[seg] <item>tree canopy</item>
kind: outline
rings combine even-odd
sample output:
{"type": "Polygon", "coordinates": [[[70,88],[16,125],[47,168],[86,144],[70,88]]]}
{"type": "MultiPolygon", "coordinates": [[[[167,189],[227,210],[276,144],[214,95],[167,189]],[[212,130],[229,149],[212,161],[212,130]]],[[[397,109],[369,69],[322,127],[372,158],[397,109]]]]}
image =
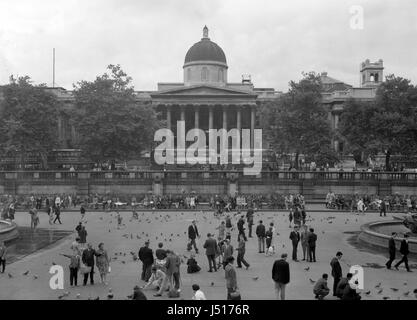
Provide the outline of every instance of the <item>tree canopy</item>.
{"type": "Polygon", "coordinates": [[[57,99],[50,93],[45,90],[45,85],[40,85],[34,86],[28,76],[16,78],[10,76],[10,83],[2,87],[3,97],[0,108],[0,152],[4,155],[9,155],[13,157],[20,156],[20,163],[24,166],[26,156],[30,153],[40,156],[44,167],[47,167],[47,156],[50,151],[57,146],[57,125],[58,103],[57,99]]]}
{"type": "Polygon", "coordinates": [[[76,115],[73,119],[79,139],[78,143],[87,157],[98,163],[108,160],[120,159],[127,160],[137,158],[143,150],[150,150],[154,133],[159,124],[155,110],[151,105],[138,102],[131,84],[131,78],[123,71],[119,65],[108,65],[108,71],[91,82],[85,81],[78,82],[74,87],[74,91],[76,110],[76,115]]]}
{"type": "Polygon", "coordinates": [[[331,147],[331,129],[330,124],[327,118],[327,112],[323,106],[321,96],[322,88],[319,75],[313,72],[303,74],[303,78],[298,82],[291,81],[289,84],[289,91],[281,96],[278,100],[264,104],[260,112],[260,116],[261,122],[271,145],[276,150],[286,153],[296,153],[296,166],[297,166],[299,154],[308,155],[317,162],[322,164],[336,160],[336,156],[331,147]]]}
{"type": "Polygon", "coordinates": [[[392,75],[388,75],[383,83],[377,89],[375,102],[348,101],[341,116],[339,131],[343,138],[348,142],[349,148],[352,152],[362,152],[369,155],[374,155],[380,152],[388,151],[392,154],[398,153],[406,156],[414,154],[417,149],[417,87],[413,86],[409,80],[392,75]]]}

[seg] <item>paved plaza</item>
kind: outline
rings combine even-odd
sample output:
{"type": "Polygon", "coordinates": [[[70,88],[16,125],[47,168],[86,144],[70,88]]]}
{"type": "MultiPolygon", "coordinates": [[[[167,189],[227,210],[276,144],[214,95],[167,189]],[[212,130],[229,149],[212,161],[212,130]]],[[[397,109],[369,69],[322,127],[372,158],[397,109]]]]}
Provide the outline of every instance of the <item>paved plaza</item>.
{"type": "MultiPolygon", "coordinates": [[[[201,212],[182,211],[168,212],[148,211],[139,213],[139,220],[131,220],[132,212],[121,212],[125,226],[118,230],[116,212],[88,212],[86,218],[87,242],[91,242],[95,248],[102,241],[112,260],[111,272],[108,276],[109,285],[99,284],[99,274],[95,274],[96,285],[80,286],[80,275],[78,287],[73,288],[69,286],[69,260],[59,254],[70,253],[70,246],[76,236],[76,231],[51,245],[8,265],[5,274],[0,274],[0,299],[58,299],[65,291],[70,293],[62,299],[82,299],[95,298],[106,299],[109,288],[114,292],[114,299],[127,299],[135,285],[141,286],[145,283],[140,280],[141,262],[134,260],[130,252],[137,252],[147,239],[151,241],[150,246],[155,251],[158,242],[162,241],[166,249],[172,249],[178,254],[189,257],[190,253],[186,251],[187,237],[186,232],[192,220],[196,218],[201,238],[198,242],[200,252],[196,258],[202,270],[195,274],[186,274],[186,261],[185,257],[181,266],[181,299],[191,299],[193,293],[191,287],[193,283],[198,283],[208,299],[226,299],[226,289],[223,269],[212,273],[208,273],[208,264],[202,245],[208,232],[217,234],[218,219],[209,211],[201,212]],[[50,275],[49,268],[54,264],[63,265],[65,273],[65,290],[52,290],[49,286],[50,275]]],[[[362,294],[362,299],[414,299],[413,291],[417,286],[416,273],[409,273],[401,266],[399,271],[384,269],[388,254],[358,247],[352,239],[363,223],[382,219],[389,220],[393,217],[380,218],[378,213],[370,213],[360,216],[347,212],[332,212],[324,210],[308,213],[307,224],[313,226],[318,237],[316,254],[318,259],[316,263],[289,261],[290,265],[291,279],[286,291],[287,299],[314,299],[312,281],[319,279],[323,273],[331,274],[330,261],[338,250],[344,252],[341,262],[344,276],[348,271],[350,265],[358,264],[364,266],[364,274],[365,288],[362,294]],[[375,288],[378,283],[383,290],[375,288]]],[[[277,230],[273,241],[278,251],[271,258],[258,253],[256,237],[247,239],[245,259],[251,264],[249,269],[237,269],[237,280],[243,299],[275,299],[274,285],[271,276],[272,266],[275,259],[285,252],[291,257],[290,229],[287,212],[256,212],[254,218],[255,226],[261,218],[266,226],[273,221],[277,230]]],[[[40,228],[52,230],[74,230],[80,219],[79,212],[63,212],[62,217],[63,224],[50,226],[46,213],[40,213],[40,228]]],[[[20,211],[16,216],[16,222],[19,226],[26,227],[30,225],[30,214],[20,211]]],[[[232,246],[237,247],[237,232],[236,227],[232,233],[232,246]]],[[[144,290],[148,299],[162,299],[153,297],[155,291],[144,290]]],[[[413,271],[417,273],[415,261],[411,260],[410,264],[413,271]]],[[[333,284],[333,278],[329,276],[329,289],[333,284]]],[[[299,258],[303,254],[299,246],[299,258]]],[[[237,218],[232,221],[236,226],[237,218]]]]}

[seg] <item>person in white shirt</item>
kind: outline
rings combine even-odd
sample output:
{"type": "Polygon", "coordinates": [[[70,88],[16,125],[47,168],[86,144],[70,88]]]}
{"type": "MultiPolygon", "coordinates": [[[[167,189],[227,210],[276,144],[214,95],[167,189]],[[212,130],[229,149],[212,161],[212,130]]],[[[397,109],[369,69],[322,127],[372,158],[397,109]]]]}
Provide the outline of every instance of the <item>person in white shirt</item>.
{"type": "Polygon", "coordinates": [[[194,297],[193,295],[192,300],[207,300],[204,293],[201,291],[199,285],[193,283],[192,288],[194,292],[194,297]]]}

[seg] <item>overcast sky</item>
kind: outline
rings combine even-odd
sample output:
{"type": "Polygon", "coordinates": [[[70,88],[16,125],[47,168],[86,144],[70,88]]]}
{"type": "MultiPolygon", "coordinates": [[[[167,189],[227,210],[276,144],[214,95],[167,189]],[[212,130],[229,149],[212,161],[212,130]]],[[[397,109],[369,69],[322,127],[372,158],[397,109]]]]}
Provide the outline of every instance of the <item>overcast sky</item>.
{"type": "Polygon", "coordinates": [[[339,79],[355,86],[359,86],[359,63],[368,58],[372,61],[384,59],[385,75],[392,73],[412,80],[417,84],[417,2],[413,0],[362,0],[350,1],[344,0],[314,1],[238,0],[64,0],[0,0],[0,84],[6,84],[10,75],[28,75],[37,83],[52,84],[52,48],[56,47],[56,84],[72,90],[72,84],[82,80],[93,80],[95,76],[103,73],[108,64],[119,64],[133,78],[135,90],[155,90],[158,82],[183,82],[182,68],[187,50],[202,37],[202,29],[206,23],[209,29],[209,37],[224,49],[229,67],[228,82],[241,82],[241,74],[251,74],[255,87],[272,87],[282,91],[287,91],[289,81],[299,79],[302,71],[327,71],[329,76],[339,79]],[[349,11],[352,5],[361,5],[364,11],[363,29],[352,29],[350,25],[353,14],[349,11]]]}

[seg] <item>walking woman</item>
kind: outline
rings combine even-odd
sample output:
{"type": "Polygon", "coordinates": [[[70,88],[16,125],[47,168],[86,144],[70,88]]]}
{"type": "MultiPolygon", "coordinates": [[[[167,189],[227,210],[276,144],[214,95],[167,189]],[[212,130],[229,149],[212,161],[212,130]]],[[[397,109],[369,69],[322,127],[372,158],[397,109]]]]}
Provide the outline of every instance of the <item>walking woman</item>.
{"type": "Polygon", "coordinates": [[[109,265],[110,261],[108,257],[107,251],[104,248],[104,244],[100,243],[98,247],[98,250],[96,250],[96,264],[100,274],[101,282],[107,285],[107,274],[109,271],[109,265]]]}

